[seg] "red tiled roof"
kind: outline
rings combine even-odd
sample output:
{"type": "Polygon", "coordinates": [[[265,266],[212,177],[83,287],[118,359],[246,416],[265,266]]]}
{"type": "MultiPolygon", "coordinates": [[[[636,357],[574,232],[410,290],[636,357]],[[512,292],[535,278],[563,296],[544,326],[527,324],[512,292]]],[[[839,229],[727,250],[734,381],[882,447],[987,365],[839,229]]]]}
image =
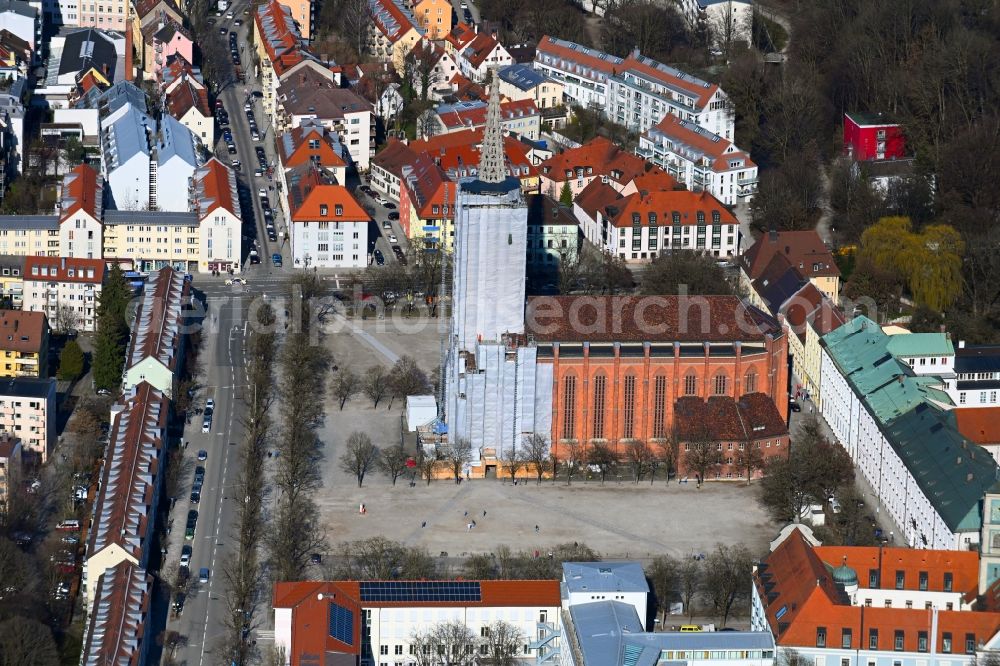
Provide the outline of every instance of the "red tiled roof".
{"type": "Polygon", "coordinates": [[[536,48],[536,60],[538,54],[545,54],[583,65],[589,68],[600,72],[606,76],[612,76],[617,71],[621,71],[622,65],[616,64],[615,60],[606,60],[594,54],[601,52],[593,51],[586,53],[556,43],[546,34],[536,48]]]}
{"type": "Polygon", "coordinates": [[[104,279],[106,264],[102,259],[95,259],[56,257],[26,256],[25,260],[24,277],[25,281],[56,282],[102,284],[104,279]],[[46,270],[46,275],[40,274],[43,266],[46,270]]]}
{"type": "Polygon", "coordinates": [[[292,222],[315,221],[368,221],[371,217],[344,186],[319,183],[310,188],[299,206],[292,213],[292,222]],[[327,211],[325,215],[321,214],[321,205],[326,205],[327,211]],[[337,214],[337,206],[342,206],[341,214],[337,214]]]}
{"type": "Polygon", "coordinates": [[[810,316],[820,305],[824,297],[823,293],[809,281],[801,288],[794,295],[781,305],[780,311],[785,317],[790,328],[801,340],[805,340],[805,328],[810,316]]]}
{"type": "Polygon", "coordinates": [[[696,98],[696,107],[705,107],[714,93],[719,89],[718,85],[702,81],[691,76],[680,72],[675,73],[656,67],[659,63],[644,56],[637,56],[633,54],[626,57],[623,63],[618,67],[618,71],[625,69],[633,70],[666,85],[682,90],[696,98]]]}
{"type": "Polygon", "coordinates": [[[390,42],[394,43],[403,37],[412,29],[417,29],[418,27],[411,13],[402,11],[398,5],[392,0],[371,0],[377,7],[370,12],[374,23],[390,42]],[[385,20],[385,14],[393,18],[392,22],[385,20]]]}
{"type": "Polygon", "coordinates": [[[597,137],[578,148],[567,150],[554,155],[539,165],[543,174],[552,181],[560,182],[577,177],[577,169],[582,169],[584,178],[606,175],[624,185],[638,177],[648,173],[660,174],[661,169],[637,156],[621,149],[605,137],[597,137]],[[565,175],[567,171],[571,172],[570,176],[565,175]]]}
{"type": "Polygon", "coordinates": [[[194,192],[195,203],[199,217],[203,219],[220,206],[240,219],[241,211],[236,186],[236,180],[234,172],[216,158],[212,158],[207,162],[195,173],[194,182],[195,187],[194,192]]]}
{"type": "Polygon", "coordinates": [[[40,353],[47,342],[44,338],[48,328],[45,314],[41,312],[8,310],[0,310],[0,351],[15,351],[23,353],[40,353]]]}
{"type": "Polygon", "coordinates": [[[150,275],[133,325],[126,368],[131,368],[147,358],[154,358],[165,367],[174,370],[179,356],[179,349],[182,344],[183,305],[187,303],[190,285],[182,273],[169,267],[165,267],[150,275]]]}
{"type": "Polygon", "coordinates": [[[372,164],[380,167],[397,177],[401,177],[401,168],[405,165],[410,164],[416,159],[417,155],[408,145],[392,137],[387,143],[372,159],[372,164]]]}
{"type": "Polygon", "coordinates": [[[103,180],[94,169],[86,165],[79,165],[70,171],[63,179],[61,197],[61,212],[60,219],[65,220],[81,209],[96,220],[101,221],[103,180]]]}
{"type": "Polygon", "coordinates": [[[474,67],[478,69],[497,48],[503,48],[496,38],[484,32],[479,32],[462,52],[463,57],[474,67]]]}
{"type": "Polygon", "coordinates": [[[615,217],[609,210],[609,206],[616,206],[616,212],[620,206],[619,200],[624,199],[620,192],[607,183],[595,178],[573,200],[574,206],[579,206],[592,220],[596,221],[598,212],[605,216],[615,217]]]}
{"type": "Polygon", "coordinates": [[[920,571],[928,572],[928,589],[942,590],[945,571],[952,571],[955,591],[966,595],[975,590],[978,573],[978,554],[973,552],[854,547],[811,547],[799,530],[795,530],[767,556],[754,575],[754,583],[765,607],[765,617],[780,646],[791,647],[816,647],[817,629],[821,627],[826,631],[827,646],[839,646],[845,629],[851,633],[851,649],[867,648],[871,630],[877,632],[878,651],[895,652],[895,631],[903,631],[903,652],[918,652],[918,633],[926,632],[930,643],[941,646],[944,633],[951,633],[955,654],[964,652],[965,633],[973,634],[976,642],[986,642],[995,636],[1000,628],[1000,613],[963,610],[937,612],[937,635],[932,637],[932,614],[923,608],[888,608],[873,606],[852,605],[842,590],[833,582],[832,569],[842,564],[845,558],[858,577],[860,587],[867,587],[870,568],[879,570],[881,587],[895,586],[897,569],[906,572],[904,589],[918,589],[920,571]]]}
{"type": "Polygon", "coordinates": [[[422,220],[452,218],[455,199],[456,187],[429,153],[421,153],[412,164],[404,167],[401,186],[406,188],[408,197],[413,204],[418,217],[422,220]],[[446,203],[450,214],[444,214],[446,203]]]}
{"type": "Polygon", "coordinates": [[[444,40],[450,43],[458,53],[464,49],[467,45],[475,39],[477,35],[475,29],[465,23],[460,21],[453,27],[444,40]]]}
{"type": "Polygon", "coordinates": [[[671,140],[690,147],[712,159],[713,167],[716,171],[725,171],[730,170],[729,162],[734,159],[739,159],[743,160],[743,166],[732,168],[741,169],[756,166],[748,154],[736,148],[731,141],[709,132],[701,128],[692,122],[683,120],[675,115],[669,113],[655,126],[655,130],[661,133],[671,140]]]}
{"type": "Polygon", "coordinates": [[[284,168],[290,168],[308,162],[327,168],[336,168],[345,167],[346,163],[337,150],[331,135],[320,125],[312,125],[306,124],[289,130],[278,143],[278,148],[281,154],[281,161],[284,168]],[[309,145],[312,140],[318,141],[318,147],[314,148],[309,145]]]}
{"type": "Polygon", "coordinates": [[[732,213],[712,195],[707,192],[693,192],[686,190],[672,190],[644,193],[636,193],[628,196],[621,202],[619,214],[612,220],[615,226],[621,228],[633,226],[633,215],[638,214],[642,226],[648,226],[650,213],[656,214],[658,225],[663,226],[673,223],[673,214],[679,213],[681,225],[698,225],[698,213],[703,214],[703,224],[713,225],[713,214],[718,213],[721,225],[737,225],[738,221],[732,213]]]}
{"type": "Polygon", "coordinates": [[[145,571],[126,559],[106,570],[98,578],[95,589],[91,591],[93,604],[88,615],[89,627],[82,655],[84,664],[114,664],[118,666],[140,666],[143,655],[143,635],[146,629],[145,623],[151,597],[149,593],[152,579],[145,571]]]}
{"type": "MultiPolygon", "coordinates": [[[[457,179],[470,174],[470,169],[478,169],[483,130],[478,129],[454,132],[435,136],[428,139],[410,142],[409,147],[415,153],[430,153],[437,163],[445,170],[450,178],[457,179]]],[[[507,160],[508,173],[515,176],[511,171],[511,167],[519,169],[516,177],[522,180],[537,177],[537,170],[528,157],[524,145],[507,134],[504,138],[504,149],[507,160]]]]}
{"type": "Polygon", "coordinates": [[[203,117],[211,119],[212,113],[209,105],[207,88],[194,86],[190,81],[186,80],[175,87],[166,95],[166,106],[168,113],[174,118],[180,121],[191,108],[196,108],[203,117]]]}
{"type": "Polygon", "coordinates": [[[273,65],[282,55],[297,52],[302,46],[302,38],[297,24],[292,16],[291,9],[282,4],[277,0],[269,0],[263,5],[258,7],[255,12],[255,19],[257,32],[261,37],[265,51],[273,65]]]}
{"type": "Polygon", "coordinates": [[[768,318],[751,306],[746,305],[736,296],[708,296],[688,297],[665,295],[661,296],[536,296],[528,298],[526,331],[540,341],[641,342],[717,342],[763,340],[768,332],[777,335],[780,331],[768,318]]]}
{"type": "MultiPolygon", "coordinates": [[[[437,112],[437,116],[447,128],[477,128],[485,126],[487,109],[487,104],[481,104],[468,109],[454,109],[443,112],[437,112]]],[[[501,102],[500,107],[501,122],[524,117],[539,116],[539,111],[533,99],[524,99],[515,101],[501,102]]]]}
{"type": "Polygon", "coordinates": [[[815,230],[785,231],[764,233],[740,258],[741,266],[751,279],[757,279],[776,253],[784,254],[793,265],[807,278],[826,276],[839,276],[840,272],[830,252],[815,230]]]}
{"type": "Polygon", "coordinates": [[[766,438],[780,437],[788,434],[787,426],[770,397],[763,393],[744,394],[738,401],[729,396],[712,396],[706,401],[696,396],[682,396],[677,399],[674,408],[676,426],[679,437],[685,441],[707,440],[722,442],[745,442],[766,438]]]}
{"type": "Polygon", "coordinates": [[[828,298],[824,298],[821,302],[820,307],[814,312],[810,318],[810,323],[819,336],[823,336],[843,325],[846,321],[843,312],[831,302],[828,298]]]}
{"type": "Polygon", "coordinates": [[[957,408],[951,411],[955,417],[957,426],[960,433],[974,443],[981,445],[995,445],[1000,444],[1000,407],[980,407],[978,408],[957,408]]]}
{"type": "Polygon", "coordinates": [[[658,166],[654,165],[647,165],[652,167],[646,172],[635,177],[631,181],[638,191],[644,190],[649,192],[666,191],[681,189],[678,185],[677,181],[668,173],[658,166]]]}

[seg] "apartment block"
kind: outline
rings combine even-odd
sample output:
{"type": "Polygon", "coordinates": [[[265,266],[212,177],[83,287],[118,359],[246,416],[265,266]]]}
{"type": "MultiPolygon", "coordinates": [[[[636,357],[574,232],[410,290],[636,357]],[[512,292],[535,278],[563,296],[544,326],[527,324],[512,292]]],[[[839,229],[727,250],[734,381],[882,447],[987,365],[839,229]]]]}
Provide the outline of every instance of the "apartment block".
{"type": "Polygon", "coordinates": [[[22,310],[44,313],[56,332],[65,332],[73,330],[96,331],[97,308],[105,275],[105,262],[100,259],[84,259],[28,257],[25,261],[25,267],[22,310]]]}
{"type": "Polygon", "coordinates": [[[40,312],[0,310],[0,377],[28,377],[45,378],[48,373],[49,324],[45,314],[40,312]]]}
{"type": "Polygon", "coordinates": [[[0,430],[9,433],[20,440],[23,456],[31,458],[42,465],[46,462],[56,439],[56,380],[52,378],[44,379],[21,377],[0,380],[0,430]]]}

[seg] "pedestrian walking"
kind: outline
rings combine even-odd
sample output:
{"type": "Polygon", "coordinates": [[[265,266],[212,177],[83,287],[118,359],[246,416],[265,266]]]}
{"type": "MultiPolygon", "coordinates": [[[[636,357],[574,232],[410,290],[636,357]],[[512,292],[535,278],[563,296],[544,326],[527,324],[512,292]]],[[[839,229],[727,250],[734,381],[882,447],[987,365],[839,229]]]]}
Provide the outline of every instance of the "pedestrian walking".
{"type": "Polygon", "coordinates": [[[487,513],[487,512],[485,509],[483,512],[483,517],[486,517],[487,513]]]}
{"type": "Polygon", "coordinates": [[[538,533],[539,531],[539,526],[536,524],[534,528],[535,533],[538,533]]]}
{"type": "Polygon", "coordinates": [[[423,521],[421,527],[424,528],[426,527],[426,521],[423,521]]]}
{"type": "Polygon", "coordinates": [[[468,515],[468,511],[466,510],[463,515],[465,517],[469,516],[468,515]]]}

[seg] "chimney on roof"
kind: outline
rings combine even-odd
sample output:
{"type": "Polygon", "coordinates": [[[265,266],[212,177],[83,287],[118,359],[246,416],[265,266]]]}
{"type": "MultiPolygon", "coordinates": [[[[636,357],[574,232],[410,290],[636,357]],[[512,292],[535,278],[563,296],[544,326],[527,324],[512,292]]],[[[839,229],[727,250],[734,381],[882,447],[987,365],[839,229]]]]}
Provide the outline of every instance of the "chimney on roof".
{"type": "Polygon", "coordinates": [[[903,374],[899,374],[898,376],[897,374],[897,380],[900,385],[902,385],[904,382],[904,376],[903,374]]]}
{"type": "Polygon", "coordinates": [[[771,243],[777,242],[778,237],[778,233],[775,229],[771,229],[768,233],[768,238],[771,243]]]}

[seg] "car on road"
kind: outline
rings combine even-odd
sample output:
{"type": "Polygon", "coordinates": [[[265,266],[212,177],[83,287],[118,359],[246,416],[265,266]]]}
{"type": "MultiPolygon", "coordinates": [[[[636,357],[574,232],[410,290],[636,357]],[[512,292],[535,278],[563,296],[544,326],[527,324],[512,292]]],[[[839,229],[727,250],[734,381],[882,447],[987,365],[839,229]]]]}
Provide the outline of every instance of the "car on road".
{"type": "Polygon", "coordinates": [[[272,256],[272,262],[275,267],[282,267],[282,258],[281,254],[275,253],[272,256]]]}
{"type": "Polygon", "coordinates": [[[801,412],[801,406],[796,401],[792,400],[789,404],[789,407],[792,412],[801,412]]]}
{"type": "Polygon", "coordinates": [[[387,230],[391,230],[392,226],[391,221],[385,219],[382,223],[382,228],[387,230]]]}
{"type": "Polygon", "coordinates": [[[185,544],[182,548],[180,559],[180,566],[185,567],[189,567],[192,555],[192,546],[185,544]]]}
{"type": "Polygon", "coordinates": [[[398,242],[398,240],[396,236],[392,233],[388,234],[387,239],[389,242],[394,244],[398,242]]]}
{"type": "Polygon", "coordinates": [[[214,398],[207,398],[205,404],[205,409],[206,411],[210,410],[214,410],[215,406],[214,398]]]}
{"type": "Polygon", "coordinates": [[[267,198],[267,189],[263,187],[258,188],[258,196],[261,198],[267,198]]]}
{"type": "Polygon", "coordinates": [[[254,251],[249,256],[249,260],[251,265],[255,265],[260,263],[260,259],[258,254],[254,251]]]}
{"type": "Polygon", "coordinates": [[[385,261],[383,253],[380,250],[376,249],[373,254],[374,260],[377,265],[384,265],[385,261]]]}
{"type": "Polygon", "coordinates": [[[57,530],[62,531],[78,531],[80,528],[80,521],[73,519],[68,519],[60,522],[56,527],[57,530]]]}
{"type": "Polygon", "coordinates": [[[183,610],[186,598],[185,594],[181,592],[177,592],[174,598],[172,605],[172,609],[175,615],[180,615],[183,610]]]}
{"type": "Polygon", "coordinates": [[[407,261],[402,249],[399,245],[392,245],[392,251],[399,261],[401,263],[405,265],[407,261]]]}
{"type": "Polygon", "coordinates": [[[235,19],[234,24],[234,25],[238,27],[242,25],[242,19],[235,19]]]}
{"type": "Polygon", "coordinates": [[[236,277],[225,280],[225,286],[239,285],[243,285],[247,283],[243,278],[237,277],[236,277]]]}
{"type": "Polygon", "coordinates": [[[190,503],[195,504],[200,504],[200,491],[196,491],[192,490],[189,499],[190,503]]]}
{"type": "Polygon", "coordinates": [[[255,128],[251,130],[251,139],[256,142],[256,141],[260,141],[260,137],[259,133],[256,128],[255,128]]]}
{"type": "Polygon", "coordinates": [[[207,451],[203,450],[199,450],[197,456],[197,457],[199,461],[203,461],[207,460],[208,455],[207,451]]]}
{"type": "Polygon", "coordinates": [[[202,433],[208,433],[211,431],[212,423],[212,419],[211,415],[204,417],[203,422],[202,429],[202,433]]]}
{"type": "Polygon", "coordinates": [[[231,143],[227,145],[227,149],[229,154],[234,155],[238,152],[237,151],[235,144],[231,143]]]}
{"type": "Polygon", "coordinates": [[[225,27],[221,27],[219,28],[219,32],[221,35],[225,35],[227,31],[225,27]]]}
{"type": "Polygon", "coordinates": [[[232,19],[234,18],[234,14],[233,11],[228,11],[225,16],[226,16],[227,19],[232,19]]]}
{"type": "Polygon", "coordinates": [[[194,510],[189,510],[187,518],[185,532],[185,540],[191,540],[194,538],[198,517],[198,511],[194,510]]]}
{"type": "Polygon", "coordinates": [[[194,483],[198,485],[202,484],[204,480],[205,474],[205,468],[201,466],[197,466],[194,473],[194,483]]]}
{"type": "Polygon", "coordinates": [[[388,219],[391,220],[396,221],[394,220],[399,220],[400,215],[398,211],[391,211],[388,215],[388,219]]]}
{"type": "Polygon", "coordinates": [[[262,169],[259,168],[254,170],[254,176],[260,178],[258,177],[263,177],[264,174],[262,169]]]}
{"type": "Polygon", "coordinates": [[[268,238],[270,242],[277,242],[277,237],[276,233],[272,230],[269,230],[267,233],[268,238]]]}
{"type": "Polygon", "coordinates": [[[199,572],[199,582],[204,584],[209,582],[210,576],[210,570],[206,567],[202,567],[199,572]]]}
{"type": "Polygon", "coordinates": [[[383,207],[389,210],[393,210],[397,208],[396,204],[393,203],[389,201],[385,201],[382,205],[383,205],[383,207]]]}
{"type": "Polygon", "coordinates": [[[74,545],[78,544],[80,540],[78,536],[72,535],[67,535],[62,537],[61,542],[69,544],[74,545]]]}

